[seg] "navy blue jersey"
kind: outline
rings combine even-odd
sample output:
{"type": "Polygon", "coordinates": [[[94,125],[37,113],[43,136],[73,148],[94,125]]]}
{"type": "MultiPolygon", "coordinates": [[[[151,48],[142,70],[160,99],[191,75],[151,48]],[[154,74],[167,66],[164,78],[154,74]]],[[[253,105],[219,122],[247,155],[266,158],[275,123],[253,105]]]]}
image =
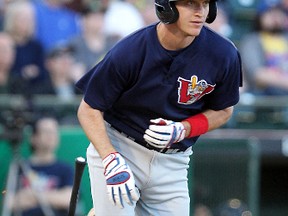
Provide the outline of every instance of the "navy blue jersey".
{"type": "MultiPolygon", "coordinates": [[[[202,29],[200,34],[187,48],[177,51],[169,51],[164,49],[158,41],[155,23],[126,37],[113,47],[107,54],[104,59],[78,81],[75,85],[84,92],[84,100],[93,108],[103,111],[105,120],[128,135],[144,142],[143,135],[150,123],[150,119],[161,118],[176,121],[180,121],[208,109],[219,110],[235,105],[239,100],[239,88],[242,84],[241,61],[237,50],[233,44],[206,27],[202,29]]],[[[185,148],[192,145],[196,142],[197,138],[185,139],[179,143],[172,145],[176,148],[185,148]]]]}

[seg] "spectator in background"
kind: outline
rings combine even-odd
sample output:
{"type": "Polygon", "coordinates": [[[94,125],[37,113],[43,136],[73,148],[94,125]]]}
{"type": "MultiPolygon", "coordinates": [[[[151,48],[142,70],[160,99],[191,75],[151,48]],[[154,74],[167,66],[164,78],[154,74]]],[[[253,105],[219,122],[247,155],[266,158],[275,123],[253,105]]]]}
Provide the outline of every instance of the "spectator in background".
{"type": "Polygon", "coordinates": [[[7,33],[1,32],[0,33],[0,94],[6,93],[11,93],[12,89],[12,83],[10,75],[12,73],[11,70],[12,66],[14,62],[15,56],[14,43],[12,38],[7,33]]]}
{"type": "Polygon", "coordinates": [[[15,43],[16,55],[12,70],[11,76],[15,76],[20,80],[22,80],[22,85],[24,85],[28,88],[32,88],[35,83],[46,78],[46,73],[44,67],[44,57],[43,48],[39,41],[38,41],[33,38],[35,26],[34,8],[30,1],[18,1],[7,4],[5,13],[4,26],[4,30],[11,35],[15,43]]]}
{"type": "Polygon", "coordinates": [[[0,0],[0,31],[4,30],[3,29],[4,17],[5,16],[4,13],[5,15],[6,6],[8,2],[8,0],[0,0]]]}
{"type": "Polygon", "coordinates": [[[76,13],[81,13],[83,9],[85,9],[87,2],[87,0],[66,0],[65,5],[68,8],[72,10],[78,12],[76,13]]]}
{"type": "Polygon", "coordinates": [[[19,180],[19,188],[16,193],[13,202],[11,203],[14,215],[31,216],[44,216],[48,215],[61,216],[67,216],[70,198],[72,190],[74,174],[73,171],[73,167],[67,163],[57,159],[55,152],[59,144],[59,126],[57,120],[52,117],[42,117],[36,121],[32,128],[33,129],[31,139],[31,150],[32,154],[28,160],[22,162],[19,180]]]}
{"type": "MultiPolygon", "coordinates": [[[[222,2],[217,2],[218,9],[217,14],[217,16],[214,22],[209,24],[208,23],[204,24],[222,36],[231,39],[229,40],[233,40],[234,33],[230,21],[230,15],[227,11],[229,8],[228,4],[224,1],[225,2],[221,1],[222,2]]],[[[242,88],[240,88],[240,93],[243,95],[246,91],[246,79],[247,78],[243,77],[243,83],[244,83],[242,88]]]]}
{"type": "Polygon", "coordinates": [[[45,63],[50,79],[45,82],[46,83],[41,83],[40,89],[42,86],[42,92],[38,93],[47,94],[52,94],[58,96],[60,99],[68,101],[74,99],[74,97],[77,93],[76,89],[74,85],[75,80],[79,79],[77,72],[78,68],[74,67],[75,61],[73,55],[73,49],[71,46],[67,46],[63,45],[63,46],[54,47],[54,48],[47,52],[47,56],[45,62],[45,63]]]}
{"type": "MultiPolygon", "coordinates": [[[[17,77],[10,77],[11,81],[9,83],[9,92],[16,94],[24,94],[24,96],[31,96],[43,94],[46,95],[55,95],[60,99],[64,101],[68,101],[74,99],[74,97],[78,92],[74,85],[75,80],[79,79],[79,74],[77,64],[75,67],[75,63],[73,55],[73,48],[68,46],[64,45],[55,47],[47,52],[45,59],[45,67],[47,70],[47,78],[38,82],[36,82],[30,86],[17,77]]],[[[1,59],[0,58],[0,62],[4,60],[5,58],[1,59]]],[[[1,49],[0,54],[1,56],[1,49]]],[[[6,53],[3,54],[7,55],[6,53]]],[[[1,63],[0,66],[1,69],[1,63]]]]}
{"type": "Polygon", "coordinates": [[[41,42],[44,47],[45,51],[49,50],[55,46],[61,44],[66,43],[73,37],[81,33],[81,28],[79,22],[79,18],[80,20],[79,14],[74,11],[69,9],[65,6],[66,0],[33,0],[35,8],[36,14],[36,26],[35,37],[41,42]]]}
{"type": "Polygon", "coordinates": [[[93,10],[101,10],[106,11],[109,5],[111,0],[96,0],[98,1],[92,0],[84,0],[84,2],[85,6],[91,8],[93,10]]]}
{"type": "Polygon", "coordinates": [[[269,4],[272,1],[264,0],[266,1],[261,1],[258,9],[258,13],[255,20],[255,31],[242,38],[239,48],[242,55],[242,59],[246,78],[250,92],[257,95],[288,95],[288,38],[286,24],[288,22],[287,15],[278,4],[269,4]]]}
{"type": "MultiPolygon", "coordinates": [[[[213,216],[211,209],[207,206],[203,204],[198,204],[194,206],[194,212],[193,216],[213,216]]],[[[231,216],[233,215],[228,215],[231,216]]]]}
{"type": "Polygon", "coordinates": [[[287,14],[288,12],[288,0],[282,0],[281,3],[281,4],[287,14]]]}
{"type": "Polygon", "coordinates": [[[144,27],[144,20],[140,12],[132,3],[127,0],[112,0],[109,5],[105,14],[104,21],[104,32],[107,38],[109,44],[108,45],[110,48],[117,42],[124,37],[140,28],[144,27]]]}
{"type": "MultiPolygon", "coordinates": [[[[276,1],[280,1],[280,4],[279,2],[280,8],[281,6],[287,15],[288,17],[288,0],[274,0],[276,1]]],[[[288,22],[286,22],[286,27],[288,30],[288,22]]]]}
{"type": "Polygon", "coordinates": [[[206,25],[218,33],[223,36],[231,39],[233,32],[233,30],[231,26],[229,21],[229,17],[227,13],[226,8],[224,5],[224,3],[217,3],[218,7],[217,16],[214,22],[210,24],[207,23],[206,25]]]}
{"type": "Polygon", "coordinates": [[[159,20],[156,15],[155,12],[155,7],[154,0],[145,0],[145,4],[143,4],[140,11],[142,16],[144,20],[145,25],[148,25],[159,21],[159,20]]]}
{"type": "Polygon", "coordinates": [[[0,0],[0,29],[2,32],[4,24],[4,20],[6,8],[7,5],[13,2],[18,1],[18,2],[23,0],[0,0]]]}
{"type": "Polygon", "coordinates": [[[81,35],[76,37],[72,39],[70,43],[74,50],[74,55],[79,67],[82,71],[79,75],[82,75],[89,70],[106,54],[107,50],[107,45],[105,36],[103,32],[104,11],[100,10],[93,10],[87,7],[82,13],[82,27],[83,31],[81,35]]]}

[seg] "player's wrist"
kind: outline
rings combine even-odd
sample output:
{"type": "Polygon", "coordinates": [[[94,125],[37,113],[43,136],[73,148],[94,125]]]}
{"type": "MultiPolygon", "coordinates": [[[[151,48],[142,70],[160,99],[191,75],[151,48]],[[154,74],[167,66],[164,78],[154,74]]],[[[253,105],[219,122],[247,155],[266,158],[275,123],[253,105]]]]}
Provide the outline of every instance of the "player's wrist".
{"type": "Polygon", "coordinates": [[[102,148],[99,148],[98,146],[97,151],[99,155],[102,159],[103,160],[108,156],[111,154],[116,153],[118,153],[116,149],[110,144],[111,145],[104,145],[100,147],[102,148]]]}
{"type": "Polygon", "coordinates": [[[188,118],[183,121],[182,122],[185,128],[186,128],[186,132],[185,137],[188,138],[199,136],[208,132],[209,127],[209,123],[207,117],[203,114],[201,113],[194,116],[192,116],[188,118]]]}
{"type": "Polygon", "coordinates": [[[189,123],[190,122],[188,122],[185,120],[181,122],[184,127],[185,133],[185,138],[189,138],[188,137],[190,133],[191,127],[189,123]]]}
{"type": "Polygon", "coordinates": [[[109,152],[104,158],[103,156],[103,160],[104,160],[110,156],[114,154],[117,155],[115,154],[119,154],[119,152],[115,151],[111,152],[109,152]]]}
{"type": "Polygon", "coordinates": [[[120,157],[117,155],[121,155],[116,151],[114,152],[112,152],[105,156],[102,160],[103,166],[106,167],[110,162],[111,161],[117,157],[120,157]]]}

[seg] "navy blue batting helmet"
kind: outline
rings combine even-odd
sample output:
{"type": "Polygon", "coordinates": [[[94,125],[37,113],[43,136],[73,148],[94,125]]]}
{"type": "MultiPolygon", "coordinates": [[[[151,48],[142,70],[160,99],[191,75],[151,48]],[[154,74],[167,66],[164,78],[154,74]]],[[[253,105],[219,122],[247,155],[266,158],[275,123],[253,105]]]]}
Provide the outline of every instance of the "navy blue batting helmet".
{"type": "MultiPolygon", "coordinates": [[[[155,0],[155,4],[156,14],[160,21],[166,24],[170,24],[176,22],[179,16],[179,13],[176,7],[175,6],[175,1],[178,1],[176,0],[155,0]]],[[[215,19],[217,15],[217,5],[216,1],[218,0],[211,0],[209,4],[209,12],[206,21],[208,23],[212,23],[215,19]]]]}

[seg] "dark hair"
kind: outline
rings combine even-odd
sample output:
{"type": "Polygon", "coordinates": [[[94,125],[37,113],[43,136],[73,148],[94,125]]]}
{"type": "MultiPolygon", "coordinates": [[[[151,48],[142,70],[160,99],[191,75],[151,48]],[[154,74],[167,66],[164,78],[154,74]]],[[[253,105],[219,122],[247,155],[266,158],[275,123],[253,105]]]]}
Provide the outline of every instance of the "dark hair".
{"type": "Polygon", "coordinates": [[[35,135],[38,131],[37,125],[38,123],[39,122],[44,119],[49,118],[56,120],[58,122],[57,118],[53,115],[44,115],[46,116],[41,116],[35,119],[31,124],[32,135],[35,135]]]}
{"type": "Polygon", "coordinates": [[[256,14],[255,17],[254,22],[252,28],[254,31],[258,32],[262,30],[263,29],[262,27],[261,20],[262,14],[256,14]]]}
{"type": "MultiPolygon", "coordinates": [[[[31,138],[37,134],[38,130],[38,124],[41,120],[49,118],[49,119],[53,119],[57,121],[58,122],[57,118],[55,116],[51,115],[44,115],[46,116],[42,116],[35,118],[35,120],[30,124],[31,128],[31,138]]],[[[35,148],[32,142],[31,141],[30,139],[30,149],[31,153],[35,152],[35,148]]]]}
{"type": "Polygon", "coordinates": [[[258,12],[255,16],[253,26],[252,24],[252,29],[257,32],[261,31],[263,30],[263,26],[262,25],[261,20],[263,16],[267,11],[271,11],[276,10],[281,11],[285,13],[285,10],[279,5],[273,5],[275,6],[267,7],[264,11],[264,9],[260,11],[258,11],[258,12]]]}
{"type": "Polygon", "coordinates": [[[104,14],[106,11],[106,9],[101,7],[99,8],[93,9],[90,7],[86,7],[81,10],[81,15],[84,16],[88,16],[89,14],[96,13],[104,14]]]}

